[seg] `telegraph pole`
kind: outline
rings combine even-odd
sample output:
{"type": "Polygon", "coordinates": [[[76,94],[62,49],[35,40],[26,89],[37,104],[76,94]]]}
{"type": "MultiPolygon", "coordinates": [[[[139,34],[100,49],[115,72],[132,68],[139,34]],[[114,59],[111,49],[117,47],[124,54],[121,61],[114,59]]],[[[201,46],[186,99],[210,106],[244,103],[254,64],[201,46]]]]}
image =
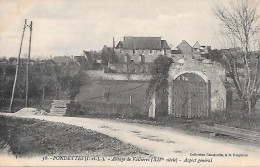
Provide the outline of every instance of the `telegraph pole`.
{"type": "Polygon", "coordinates": [[[24,36],[24,33],[27,25],[27,21],[25,18],[23,30],[22,37],[21,41],[20,46],[18,57],[16,68],[15,76],[14,81],[12,92],[12,94],[11,98],[9,111],[11,112],[12,107],[13,103],[15,89],[16,85],[18,72],[20,63],[20,58],[22,47],[23,40],[24,36]]]}
{"type": "Polygon", "coordinates": [[[29,73],[30,59],[31,45],[32,28],[32,23],[33,25],[32,20],[30,24],[31,25],[27,25],[30,27],[30,32],[29,45],[29,49],[27,63],[27,69],[26,73],[27,71],[26,76],[26,106],[27,108],[29,104],[28,101],[29,103],[28,97],[29,83],[29,73]]]}

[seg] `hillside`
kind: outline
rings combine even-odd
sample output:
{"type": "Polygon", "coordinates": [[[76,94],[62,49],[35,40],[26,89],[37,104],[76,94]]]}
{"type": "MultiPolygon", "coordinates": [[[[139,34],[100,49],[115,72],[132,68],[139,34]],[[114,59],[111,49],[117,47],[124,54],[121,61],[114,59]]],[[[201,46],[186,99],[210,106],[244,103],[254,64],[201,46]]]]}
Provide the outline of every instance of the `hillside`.
{"type": "Polygon", "coordinates": [[[142,117],[147,116],[149,105],[149,101],[146,94],[146,92],[149,82],[129,81],[102,80],[96,80],[90,85],[82,86],[80,92],[76,97],[76,101],[86,108],[86,115],[93,115],[116,116],[121,116],[119,117],[130,116],[136,117],[140,116],[142,117]]]}

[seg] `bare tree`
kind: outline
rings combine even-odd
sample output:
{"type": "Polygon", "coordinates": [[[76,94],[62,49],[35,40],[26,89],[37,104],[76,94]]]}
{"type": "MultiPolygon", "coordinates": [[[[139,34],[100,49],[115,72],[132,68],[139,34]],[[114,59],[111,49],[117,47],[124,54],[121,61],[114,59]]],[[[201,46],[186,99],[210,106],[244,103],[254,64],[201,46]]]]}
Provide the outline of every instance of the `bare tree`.
{"type": "Polygon", "coordinates": [[[260,97],[257,91],[260,85],[259,70],[260,70],[259,59],[260,41],[258,40],[259,47],[257,52],[251,48],[255,45],[260,33],[260,17],[257,8],[260,2],[256,0],[230,0],[228,4],[216,5],[213,11],[216,17],[221,23],[221,34],[225,40],[225,47],[229,47],[224,54],[227,58],[227,62],[229,71],[234,82],[238,95],[243,103],[243,113],[246,116],[250,115],[254,110],[255,105],[257,101],[260,97]],[[239,58],[242,58],[242,67],[238,67],[238,62],[239,58]],[[236,49],[233,48],[240,48],[242,50],[236,49]]]}

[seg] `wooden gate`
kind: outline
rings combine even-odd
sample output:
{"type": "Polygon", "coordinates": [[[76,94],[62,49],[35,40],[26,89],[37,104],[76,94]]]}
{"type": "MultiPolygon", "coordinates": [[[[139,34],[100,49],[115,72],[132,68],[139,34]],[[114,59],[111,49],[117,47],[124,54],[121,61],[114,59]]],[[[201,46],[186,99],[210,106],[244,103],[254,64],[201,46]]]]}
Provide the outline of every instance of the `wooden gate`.
{"type": "Polygon", "coordinates": [[[172,114],[176,117],[183,117],[187,118],[196,117],[208,117],[208,116],[210,109],[210,83],[211,82],[207,83],[203,81],[194,81],[178,80],[174,80],[173,83],[173,97],[172,95],[173,100],[172,102],[173,108],[173,112],[172,114]]]}

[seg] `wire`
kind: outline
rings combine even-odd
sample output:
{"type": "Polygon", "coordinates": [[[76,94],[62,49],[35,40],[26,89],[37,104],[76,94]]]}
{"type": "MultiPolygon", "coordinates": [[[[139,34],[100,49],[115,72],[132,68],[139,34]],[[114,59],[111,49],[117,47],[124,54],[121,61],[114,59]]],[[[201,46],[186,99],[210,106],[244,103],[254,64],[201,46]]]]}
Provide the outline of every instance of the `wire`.
{"type": "MultiPolygon", "coordinates": [[[[142,83],[142,84],[138,86],[127,90],[116,92],[111,92],[110,95],[120,94],[121,93],[131,91],[141,87],[146,83],[142,83]]],[[[84,100],[90,100],[95,99],[102,98],[105,96],[96,96],[98,97],[94,97],[86,99],[84,100]]]]}

